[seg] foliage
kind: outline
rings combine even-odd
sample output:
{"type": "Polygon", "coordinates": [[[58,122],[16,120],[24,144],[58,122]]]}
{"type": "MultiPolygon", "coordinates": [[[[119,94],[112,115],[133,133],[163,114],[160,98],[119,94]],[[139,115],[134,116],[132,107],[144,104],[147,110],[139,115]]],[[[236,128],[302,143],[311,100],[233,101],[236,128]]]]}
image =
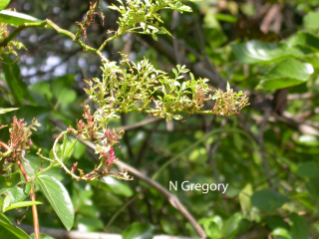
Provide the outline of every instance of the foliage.
{"type": "Polygon", "coordinates": [[[318,177],[318,90],[319,12],[314,10],[319,7],[317,1],[260,1],[262,5],[249,1],[218,1],[218,6],[211,2],[163,0],[155,1],[99,1],[91,3],[84,1],[32,3],[32,10],[28,8],[29,0],[0,2],[0,103],[1,140],[0,169],[0,238],[31,238],[10,221],[24,219],[23,223],[32,224],[33,216],[24,207],[38,208],[41,226],[81,230],[90,232],[103,230],[122,234],[123,238],[151,238],[156,234],[164,234],[198,237],[198,228],[203,228],[208,238],[248,238],[255,232],[262,238],[317,238],[319,234],[317,219],[318,177]],[[217,191],[204,194],[200,191],[172,191],[198,221],[196,228],[171,198],[163,199],[168,194],[154,185],[155,180],[166,188],[170,181],[201,183],[230,183],[225,195],[217,191]],[[276,10],[278,17],[267,25],[267,15],[276,10]],[[137,169],[126,167],[113,168],[114,164],[121,166],[123,161],[137,169]],[[148,121],[150,116],[158,117],[166,120],[148,121]],[[150,185],[143,175],[153,175],[150,185]]]}

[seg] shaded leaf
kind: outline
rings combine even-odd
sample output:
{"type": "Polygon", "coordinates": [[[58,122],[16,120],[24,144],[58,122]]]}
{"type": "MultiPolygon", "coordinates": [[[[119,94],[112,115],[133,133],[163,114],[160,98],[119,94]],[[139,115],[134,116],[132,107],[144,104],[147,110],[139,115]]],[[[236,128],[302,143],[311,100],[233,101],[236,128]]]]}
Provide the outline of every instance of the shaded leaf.
{"type": "Polygon", "coordinates": [[[251,198],[252,205],[266,212],[271,212],[279,208],[285,203],[287,202],[287,198],[276,192],[272,190],[267,189],[265,190],[255,192],[251,198]]]}
{"type": "Polygon", "coordinates": [[[136,222],[132,224],[122,232],[122,238],[125,239],[152,239],[153,237],[153,231],[154,229],[152,225],[148,224],[143,224],[139,222],[136,222]]]}
{"type": "Polygon", "coordinates": [[[5,216],[6,215],[2,213],[1,215],[0,213],[0,221],[1,221],[8,224],[12,224],[10,220],[5,216]]]}
{"type": "Polygon", "coordinates": [[[292,237],[294,239],[308,238],[309,234],[308,226],[306,221],[305,218],[295,213],[293,213],[290,217],[292,223],[291,227],[292,237]]]}
{"type": "Polygon", "coordinates": [[[288,229],[288,225],[287,224],[282,217],[281,217],[277,215],[275,215],[267,217],[266,221],[267,221],[268,226],[273,230],[277,229],[278,228],[288,229]]]}
{"type": "Polygon", "coordinates": [[[23,97],[31,103],[34,103],[33,100],[29,94],[27,90],[27,86],[20,77],[20,69],[18,65],[16,64],[14,60],[12,60],[10,56],[3,54],[1,56],[2,60],[3,59],[1,63],[2,69],[4,73],[6,82],[11,92],[15,102],[18,106],[23,104],[23,97]]]}
{"type": "Polygon", "coordinates": [[[302,45],[318,50],[319,48],[319,38],[314,35],[310,33],[304,32],[299,32],[297,35],[297,43],[301,45],[302,45]]]}
{"type": "Polygon", "coordinates": [[[313,161],[309,161],[311,162],[306,162],[299,165],[297,173],[300,177],[314,177],[319,176],[319,169],[317,163],[313,161]]]}
{"type": "Polygon", "coordinates": [[[13,187],[19,183],[20,181],[20,174],[19,172],[15,172],[15,173],[8,175],[4,176],[0,176],[0,194],[5,193],[8,189],[13,187]]]}
{"type": "Polygon", "coordinates": [[[30,237],[23,231],[19,228],[10,224],[4,223],[4,222],[0,220],[0,238],[15,239],[30,239],[30,237]]]}

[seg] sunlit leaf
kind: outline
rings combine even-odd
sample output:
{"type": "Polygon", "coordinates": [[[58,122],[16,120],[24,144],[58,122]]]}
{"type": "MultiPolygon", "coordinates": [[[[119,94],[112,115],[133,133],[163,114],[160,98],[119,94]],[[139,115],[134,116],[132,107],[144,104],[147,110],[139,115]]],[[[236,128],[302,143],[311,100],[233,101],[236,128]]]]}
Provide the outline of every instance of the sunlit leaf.
{"type": "Polygon", "coordinates": [[[296,85],[303,83],[309,79],[314,70],[313,65],[306,63],[290,58],[287,59],[283,60],[277,64],[272,68],[262,77],[257,89],[267,90],[271,90],[284,88],[296,85]]]}
{"type": "Polygon", "coordinates": [[[37,179],[42,191],[48,200],[67,230],[69,230],[72,228],[74,221],[74,212],[73,205],[72,203],[69,195],[63,184],[53,177],[45,175],[40,175],[37,179]]]}
{"type": "Polygon", "coordinates": [[[24,207],[29,207],[29,206],[42,204],[42,202],[34,201],[24,201],[20,202],[14,203],[9,206],[5,208],[5,212],[6,211],[17,208],[24,207]]]}
{"type": "Polygon", "coordinates": [[[231,47],[237,59],[240,63],[245,64],[263,63],[272,62],[286,57],[290,55],[291,53],[283,49],[276,44],[264,42],[256,40],[252,40],[244,43],[232,44],[231,47]]]}
{"type": "Polygon", "coordinates": [[[1,0],[0,3],[0,11],[7,7],[7,6],[10,2],[12,0],[1,0]]]}
{"type": "Polygon", "coordinates": [[[13,11],[2,10],[1,12],[0,10],[0,22],[9,24],[15,26],[20,26],[24,24],[25,23],[40,22],[42,21],[38,19],[31,16],[13,11]]]}
{"type": "Polygon", "coordinates": [[[0,108],[0,114],[3,114],[14,111],[20,109],[18,108],[0,108]]]}

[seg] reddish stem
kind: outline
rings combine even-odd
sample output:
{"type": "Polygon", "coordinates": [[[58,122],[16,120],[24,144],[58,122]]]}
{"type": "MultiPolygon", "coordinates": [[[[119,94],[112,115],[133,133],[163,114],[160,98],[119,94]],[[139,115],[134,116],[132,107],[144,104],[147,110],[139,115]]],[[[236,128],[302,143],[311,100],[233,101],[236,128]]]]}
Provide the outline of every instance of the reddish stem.
{"type": "MultiPolygon", "coordinates": [[[[35,239],[40,239],[39,227],[39,223],[37,209],[36,205],[32,205],[33,221],[34,225],[34,229],[35,239]]],[[[24,176],[26,182],[30,182],[28,181],[30,180],[28,175],[20,160],[16,161],[16,162],[19,167],[21,171],[24,176]]],[[[36,200],[34,191],[32,187],[31,186],[30,195],[31,201],[35,202],[36,200]]],[[[0,141],[0,145],[6,149],[7,151],[10,150],[10,147],[6,144],[5,143],[0,141]]]]}

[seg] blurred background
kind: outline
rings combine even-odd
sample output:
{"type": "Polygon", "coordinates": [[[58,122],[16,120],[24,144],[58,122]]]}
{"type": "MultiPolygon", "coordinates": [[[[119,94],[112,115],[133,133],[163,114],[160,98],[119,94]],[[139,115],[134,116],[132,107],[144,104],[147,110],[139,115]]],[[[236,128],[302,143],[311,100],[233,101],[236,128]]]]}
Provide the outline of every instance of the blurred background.
{"type": "MultiPolygon", "coordinates": [[[[318,212],[319,182],[318,156],[319,152],[319,109],[318,105],[319,81],[319,0],[243,0],[237,1],[215,0],[205,0],[200,2],[187,3],[193,10],[192,14],[166,10],[160,12],[166,27],[174,37],[159,35],[157,41],[146,35],[125,34],[108,44],[102,53],[111,61],[121,61],[120,52],[125,52],[134,63],[147,58],[158,68],[169,72],[178,64],[185,65],[197,77],[208,78],[210,87],[225,89],[227,80],[237,90],[243,90],[248,93],[250,104],[238,116],[226,117],[195,115],[184,115],[185,120],[179,121],[151,120],[150,116],[134,113],[120,115],[120,119],[111,123],[115,129],[124,128],[125,133],[115,153],[118,158],[151,178],[167,161],[174,159],[159,174],[156,181],[168,190],[169,181],[201,183],[229,183],[226,194],[217,191],[204,194],[200,191],[172,191],[205,230],[209,238],[276,238],[297,239],[318,238],[319,232],[318,212]],[[205,140],[205,133],[215,131],[205,140]]],[[[75,127],[76,119],[82,119],[83,104],[87,97],[83,89],[86,85],[83,80],[101,76],[100,59],[92,54],[85,52],[67,37],[50,30],[30,28],[23,31],[14,39],[23,43],[28,50],[19,50],[20,80],[17,87],[10,87],[0,74],[0,107],[21,107],[17,112],[0,116],[0,124],[10,124],[13,114],[30,122],[35,116],[42,125],[33,135],[33,145],[28,158],[33,169],[41,168],[41,161],[35,154],[39,146],[47,156],[60,129],[52,120],[75,127]],[[23,102],[18,100],[23,95],[23,102]]],[[[73,181],[61,169],[57,168],[48,172],[64,183],[70,193],[76,213],[74,229],[87,232],[130,233],[135,230],[141,233],[165,234],[198,238],[197,233],[186,218],[176,209],[162,193],[137,178],[130,182],[107,178],[97,184],[73,181]]],[[[12,0],[8,7],[40,19],[50,19],[62,28],[75,32],[78,26],[76,22],[82,21],[91,3],[87,0],[52,1],[12,0]]],[[[107,7],[118,2],[99,0],[100,11],[105,15],[105,19],[97,18],[87,31],[87,38],[83,40],[91,46],[98,47],[107,37],[106,30],[116,30],[119,14],[107,7]]],[[[95,158],[94,152],[81,143],[77,143],[70,162],[78,161],[81,168],[88,170],[94,168],[95,158]]],[[[62,230],[63,226],[51,207],[39,206],[40,226],[62,230]]],[[[19,220],[23,218],[22,224],[32,225],[32,210],[19,212],[12,210],[8,214],[12,219],[19,220]]],[[[1,141],[6,141],[9,135],[7,130],[0,130],[1,141]]],[[[37,201],[46,201],[45,197],[38,192],[37,201]]]]}

